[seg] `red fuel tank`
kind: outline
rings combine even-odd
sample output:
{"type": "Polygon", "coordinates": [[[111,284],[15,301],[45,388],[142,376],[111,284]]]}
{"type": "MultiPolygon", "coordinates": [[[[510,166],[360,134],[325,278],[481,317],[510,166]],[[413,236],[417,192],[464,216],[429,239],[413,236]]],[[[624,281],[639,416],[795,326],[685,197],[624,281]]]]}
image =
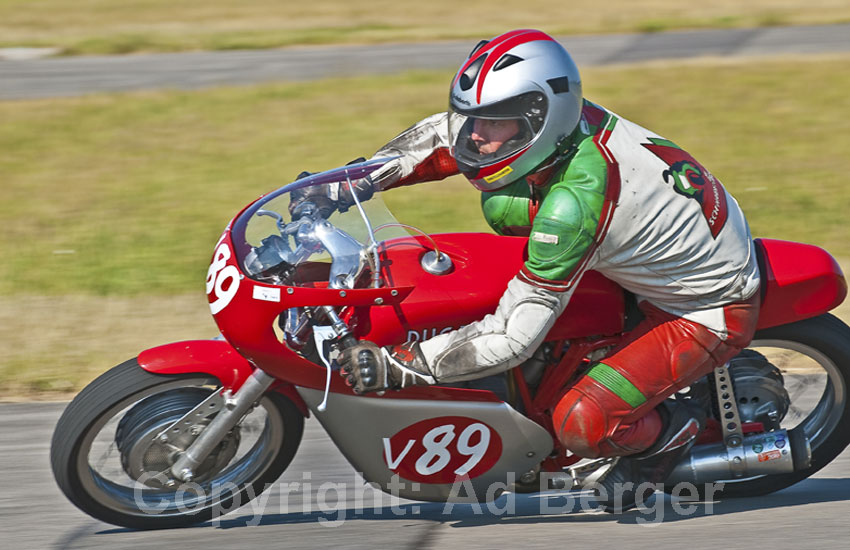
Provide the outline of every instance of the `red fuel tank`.
{"type": "MultiPolygon", "coordinates": [[[[389,241],[381,250],[382,274],[389,287],[415,287],[399,305],[363,308],[357,314],[357,334],[381,344],[424,340],[478,320],[494,311],[511,278],[517,274],[526,258],[527,238],[463,233],[432,235],[440,250],[451,258],[454,267],[442,276],[426,272],[421,266],[421,258],[434,247],[425,239],[417,237],[389,241]]],[[[546,339],[558,339],[613,334],[622,330],[624,321],[624,293],[620,286],[592,270],[585,274],[568,307],[546,339]]]]}

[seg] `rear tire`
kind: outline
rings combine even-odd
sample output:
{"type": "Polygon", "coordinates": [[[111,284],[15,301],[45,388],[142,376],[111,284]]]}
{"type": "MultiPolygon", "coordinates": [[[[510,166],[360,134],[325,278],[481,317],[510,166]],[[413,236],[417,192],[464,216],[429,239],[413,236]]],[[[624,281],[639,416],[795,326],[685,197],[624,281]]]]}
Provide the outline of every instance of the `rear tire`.
{"type": "MultiPolygon", "coordinates": [[[[257,429],[256,442],[240,457],[224,457],[228,462],[209,472],[209,479],[194,485],[202,490],[193,493],[182,485],[169,489],[141,485],[128,475],[126,465],[122,469],[121,432],[134,428],[119,422],[124,417],[139,423],[136,433],[144,429],[137,406],[143,399],[161,399],[161,404],[156,411],[165,423],[176,420],[211,393],[220,389],[218,381],[204,374],[180,375],[162,375],[146,372],[134,358],[115,367],[93,381],[69,404],[57,424],[51,444],[51,464],[55,478],[61,490],[78,508],[97,519],[120,526],[139,529],[178,527],[209,520],[218,512],[231,510],[255,497],[279,477],[294,457],[303,433],[304,417],[289,399],[279,393],[269,392],[260,400],[257,413],[263,426],[257,429]],[[103,467],[110,455],[121,454],[115,466],[103,467]],[[107,443],[98,443],[99,448],[108,447],[99,457],[93,449],[99,439],[107,443]],[[191,495],[186,502],[180,494],[191,495]]],[[[235,445],[239,445],[238,433],[233,439],[235,445]]]]}
{"type": "MultiPolygon", "coordinates": [[[[755,349],[777,348],[788,351],[789,356],[795,352],[808,361],[816,363],[822,370],[821,375],[801,373],[793,374],[784,373],[786,390],[789,388],[789,378],[795,376],[803,378],[801,386],[805,390],[805,380],[808,376],[823,378],[824,387],[817,405],[797,423],[810,440],[812,449],[811,465],[807,468],[790,473],[755,477],[742,480],[722,480],[724,488],[714,493],[716,497],[725,498],[748,497],[766,495],[790,486],[814,474],[835,459],[850,444],[850,327],[831,314],[825,314],[817,317],[758,331],[749,347],[755,349]]],[[[803,406],[792,393],[791,408],[803,406]]],[[[783,421],[783,428],[792,428],[783,421]]]]}

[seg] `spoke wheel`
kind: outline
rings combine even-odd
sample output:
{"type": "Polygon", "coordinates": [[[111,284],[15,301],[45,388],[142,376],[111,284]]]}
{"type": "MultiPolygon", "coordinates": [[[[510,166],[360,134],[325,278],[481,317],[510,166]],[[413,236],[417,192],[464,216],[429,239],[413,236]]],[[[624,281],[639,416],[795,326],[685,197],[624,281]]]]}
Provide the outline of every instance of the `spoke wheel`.
{"type": "Polygon", "coordinates": [[[214,416],[215,412],[196,416],[179,435],[165,438],[160,437],[187,413],[221,388],[218,380],[201,375],[156,375],[143,370],[134,359],[112,369],[94,381],[71,402],[57,425],[51,448],[51,460],[56,481],[68,498],[86,513],[109,523],[134,528],[158,528],[182,526],[210,519],[217,513],[230,510],[257,496],[283,472],[293,458],[303,431],[304,417],[287,398],[277,393],[266,393],[234,429],[230,431],[196,470],[194,479],[188,484],[172,479],[170,467],[214,416]]]}
{"type": "MultiPolygon", "coordinates": [[[[850,442],[850,338],[850,328],[832,315],[827,314],[817,317],[759,331],[748,349],[757,352],[745,360],[757,368],[758,356],[767,361],[766,368],[779,372],[790,404],[783,403],[775,408],[780,412],[774,428],[803,430],[810,443],[812,455],[811,465],[805,469],[786,474],[719,480],[724,483],[723,490],[714,493],[722,497],[741,497],[765,495],[789,486],[810,476],[828,464],[842,452],[850,442]]],[[[765,400],[776,392],[738,392],[736,387],[736,397],[740,411],[770,411],[772,404],[765,400]]]]}

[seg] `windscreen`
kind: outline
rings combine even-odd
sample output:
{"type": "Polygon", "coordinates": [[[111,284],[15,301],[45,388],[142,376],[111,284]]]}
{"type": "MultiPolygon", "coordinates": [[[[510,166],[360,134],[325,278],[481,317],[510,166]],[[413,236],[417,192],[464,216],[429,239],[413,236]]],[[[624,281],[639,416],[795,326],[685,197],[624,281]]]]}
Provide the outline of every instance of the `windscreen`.
{"type": "Polygon", "coordinates": [[[349,185],[381,168],[389,159],[376,159],[312,175],[289,184],[257,200],[237,218],[232,228],[232,241],[242,273],[253,279],[274,285],[310,285],[327,282],[333,287],[354,288],[363,272],[370,267],[370,226],[378,242],[392,238],[408,235],[404,230],[393,225],[397,223],[378,194],[340,213],[328,196],[336,196],[339,186],[349,185]]]}

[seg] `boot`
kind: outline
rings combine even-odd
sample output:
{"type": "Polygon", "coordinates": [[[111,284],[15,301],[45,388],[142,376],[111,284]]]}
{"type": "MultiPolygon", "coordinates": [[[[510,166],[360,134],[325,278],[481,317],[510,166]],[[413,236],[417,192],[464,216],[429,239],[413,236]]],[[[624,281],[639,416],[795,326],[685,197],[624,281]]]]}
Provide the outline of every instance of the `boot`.
{"type": "Polygon", "coordinates": [[[655,489],[654,484],[663,483],[681,459],[690,449],[704,425],[705,413],[700,407],[669,399],[658,406],[665,428],[656,443],[647,450],[635,455],[620,457],[607,473],[599,480],[596,495],[603,510],[610,513],[620,513],[636,507],[639,496],[642,503],[655,489]],[[652,486],[639,487],[643,484],[652,484],[652,486]]]}

